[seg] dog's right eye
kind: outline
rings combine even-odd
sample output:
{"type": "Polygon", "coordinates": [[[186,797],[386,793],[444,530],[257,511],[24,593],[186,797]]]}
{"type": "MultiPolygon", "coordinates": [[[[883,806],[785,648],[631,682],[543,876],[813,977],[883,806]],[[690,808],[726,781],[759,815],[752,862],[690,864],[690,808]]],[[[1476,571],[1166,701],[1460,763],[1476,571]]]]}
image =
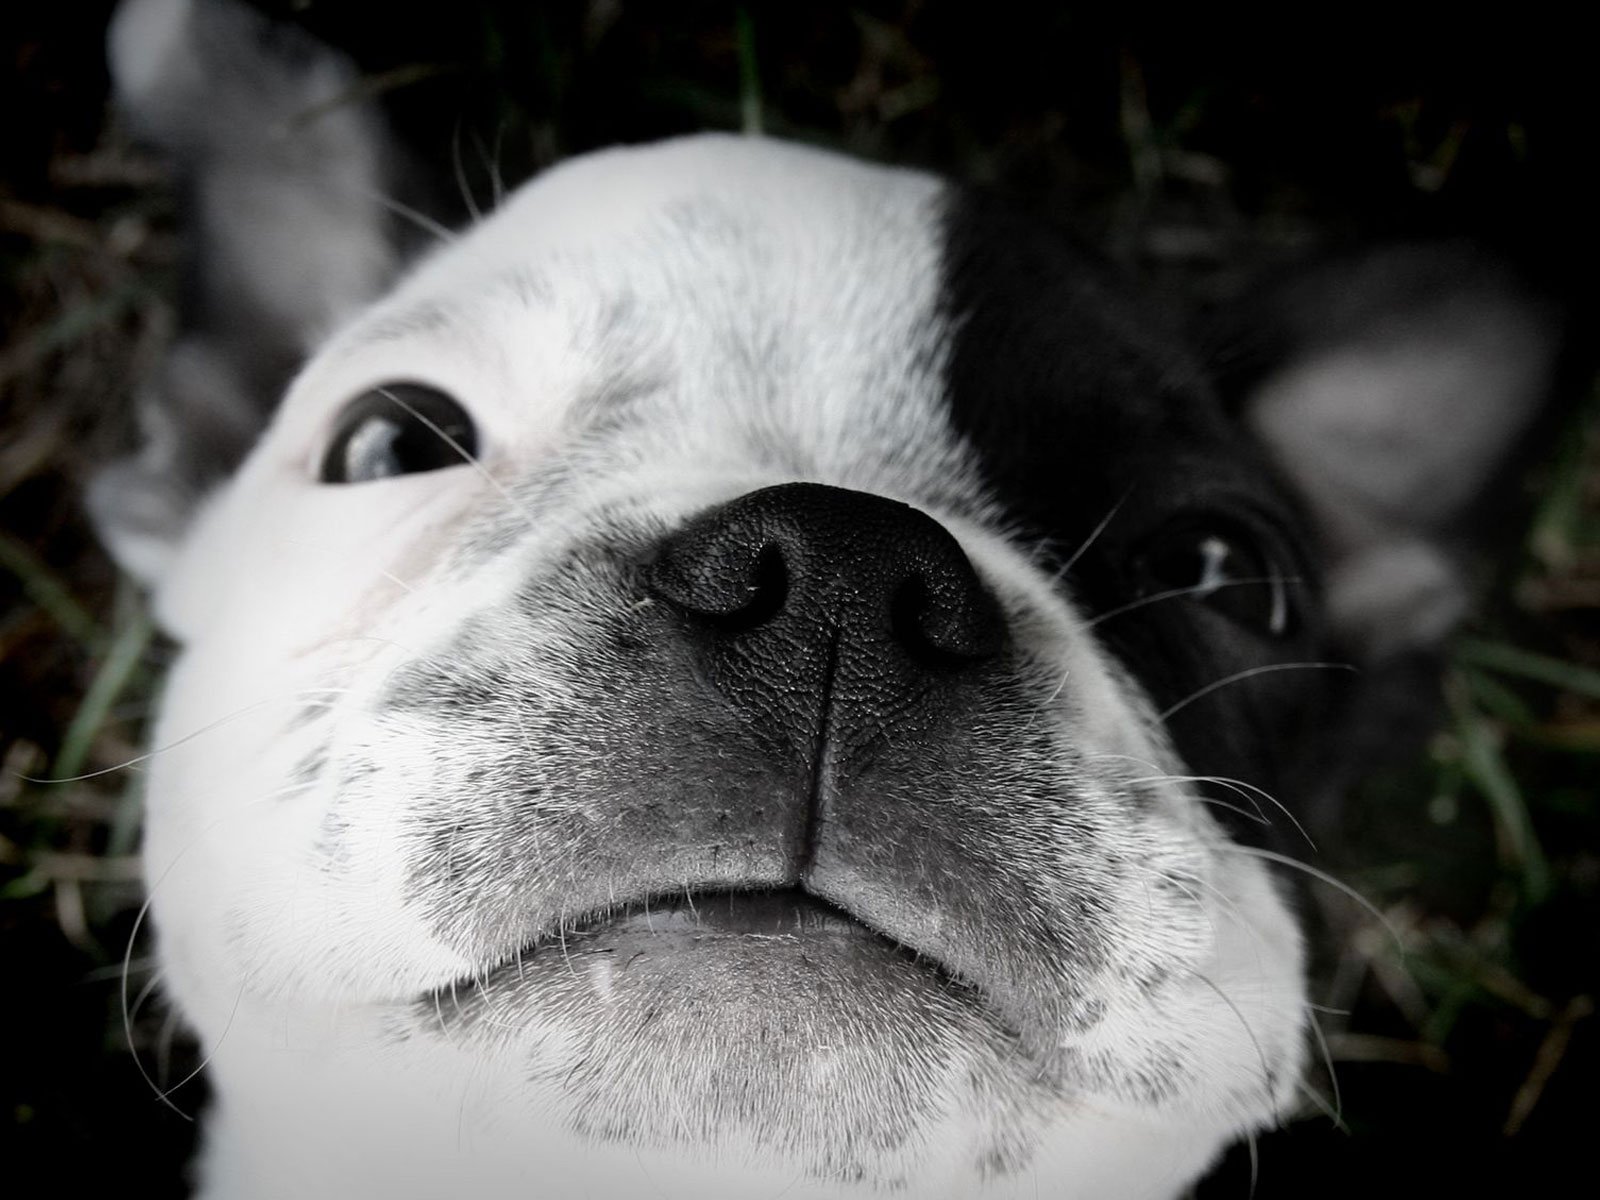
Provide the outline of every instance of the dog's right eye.
{"type": "Polygon", "coordinates": [[[1281,637],[1290,631],[1292,610],[1288,588],[1295,581],[1264,544],[1228,522],[1178,521],[1151,540],[1134,561],[1146,596],[1188,596],[1231,617],[1237,623],[1272,637],[1281,637]]]}
{"type": "Polygon", "coordinates": [[[477,455],[477,432],[470,417],[455,399],[435,387],[413,383],[392,383],[369,390],[349,402],[340,415],[320,469],[321,482],[335,484],[358,483],[456,466],[472,461],[477,455]]]}

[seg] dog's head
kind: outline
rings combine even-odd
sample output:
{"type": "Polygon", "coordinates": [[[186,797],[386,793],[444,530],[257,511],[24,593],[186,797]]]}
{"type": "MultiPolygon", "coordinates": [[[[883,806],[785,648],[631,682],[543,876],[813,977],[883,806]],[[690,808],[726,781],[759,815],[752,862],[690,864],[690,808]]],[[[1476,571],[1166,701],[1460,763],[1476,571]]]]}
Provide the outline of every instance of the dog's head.
{"type": "MultiPolygon", "coordinates": [[[[351,321],[310,359],[239,471],[168,542],[123,540],[158,571],[158,611],[184,647],[153,739],[146,854],[165,983],[199,1031],[220,1095],[212,1180],[275,1180],[313,1192],[624,1194],[652,1185],[826,1196],[882,1187],[933,1196],[1034,1184],[1057,1195],[1165,1195],[1183,1188],[1228,1143],[1280,1119],[1294,1103],[1308,1041],[1302,936],[1277,864],[1305,854],[1303,804],[1356,693],[1345,672],[1433,647],[1457,614],[1460,589],[1441,540],[1476,499],[1534,410],[1549,354],[1539,315],[1449,254],[1382,271],[1384,304],[1320,305],[1329,285],[1309,285],[1279,314],[1326,317],[1246,389],[1217,381],[1168,326],[1066,240],[932,178],[760,140],[710,137],[596,155],[553,169],[351,321]]],[[[100,490],[107,525],[137,516],[151,479],[130,468],[100,490]]]]}

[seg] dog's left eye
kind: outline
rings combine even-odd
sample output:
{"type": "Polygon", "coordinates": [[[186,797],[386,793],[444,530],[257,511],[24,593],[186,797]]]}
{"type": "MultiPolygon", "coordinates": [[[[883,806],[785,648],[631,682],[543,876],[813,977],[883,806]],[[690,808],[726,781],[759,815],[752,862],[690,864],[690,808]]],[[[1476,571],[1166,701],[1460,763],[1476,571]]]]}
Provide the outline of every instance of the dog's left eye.
{"type": "Polygon", "coordinates": [[[334,434],[321,463],[320,478],[323,483],[357,483],[457,466],[472,460],[477,454],[477,432],[470,417],[455,399],[435,387],[414,383],[393,383],[369,390],[348,403],[336,422],[334,434]]]}
{"type": "Polygon", "coordinates": [[[1186,522],[1171,527],[1150,541],[1134,561],[1145,597],[1191,597],[1258,632],[1277,637],[1289,633],[1291,617],[1288,587],[1295,581],[1256,540],[1242,532],[1220,524],[1186,522]]]}

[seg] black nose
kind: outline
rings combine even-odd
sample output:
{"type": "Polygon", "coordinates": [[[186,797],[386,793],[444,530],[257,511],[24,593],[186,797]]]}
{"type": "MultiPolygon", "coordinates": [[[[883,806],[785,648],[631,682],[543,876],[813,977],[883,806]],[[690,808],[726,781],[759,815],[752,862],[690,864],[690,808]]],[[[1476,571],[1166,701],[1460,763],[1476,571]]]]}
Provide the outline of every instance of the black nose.
{"type": "MultiPolygon", "coordinates": [[[[992,657],[1002,644],[1004,628],[995,603],[952,535],[935,520],[907,505],[873,495],[810,483],[793,483],[755,491],[700,516],[664,541],[646,572],[647,589],[679,611],[703,634],[729,639],[759,635],[773,653],[809,654],[830,646],[846,675],[875,672],[902,675],[909,664],[926,672],[992,657]]],[[[771,663],[781,677],[783,663],[771,663]]]]}

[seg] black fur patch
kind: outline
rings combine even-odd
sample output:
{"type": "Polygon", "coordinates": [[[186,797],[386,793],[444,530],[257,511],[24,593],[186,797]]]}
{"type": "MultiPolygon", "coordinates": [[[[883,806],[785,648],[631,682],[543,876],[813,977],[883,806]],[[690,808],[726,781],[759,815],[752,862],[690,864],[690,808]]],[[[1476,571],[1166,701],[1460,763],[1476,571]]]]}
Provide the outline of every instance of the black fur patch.
{"type": "MultiPolygon", "coordinates": [[[[1136,303],[1116,284],[1109,269],[1064,234],[1019,216],[993,197],[956,191],[946,208],[945,306],[956,334],[946,374],[951,421],[980,459],[989,489],[1065,570],[1063,582],[1092,617],[1126,606],[1146,590],[1133,567],[1143,546],[1175,521],[1215,521],[1257,540],[1291,576],[1295,621],[1286,636],[1266,637],[1189,597],[1173,597],[1109,616],[1094,631],[1165,711],[1215,683],[1253,669],[1324,660],[1315,569],[1300,549],[1311,540],[1298,508],[1244,428],[1226,412],[1200,365],[1184,346],[1179,323],[1162,310],[1136,303]]],[[[1220,686],[1174,713],[1168,727],[1180,752],[1197,773],[1230,776],[1276,791],[1287,781],[1328,688],[1327,670],[1289,668],[1220,686]]],[[[1263,825],[1244,821],[1242,831],[1259,838],[1263,825]]]]}

